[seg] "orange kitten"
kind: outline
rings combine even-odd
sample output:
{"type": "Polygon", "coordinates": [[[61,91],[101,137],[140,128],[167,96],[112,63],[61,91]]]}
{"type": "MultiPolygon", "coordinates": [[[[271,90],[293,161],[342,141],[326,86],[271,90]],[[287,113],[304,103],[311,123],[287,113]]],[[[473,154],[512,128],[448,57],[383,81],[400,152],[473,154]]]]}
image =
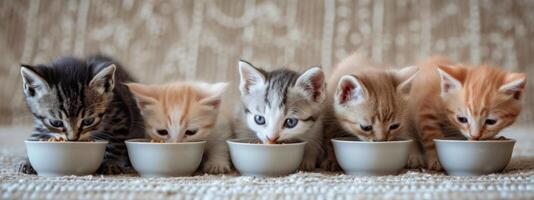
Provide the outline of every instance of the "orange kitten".
{"type": "Polygon", "coordinates": [[[152,139],[170,142],[208,141],[205,147],[205,156],[203,163],[203,171],[210,173],[224,173],[230,171],[231,167],[227,147],[225,140],[231,136],[230,132],[223,121],[226,118],[220,116],[219,111],[221,100],[227,84],[223,83],[212,84],[202,83],[174,82],[174,83],[159,85],[146,85],[135,83],[126,84],[135,96],[142,115],[144,119],[146,133],[152,139]]]}
{"type": "Polygon", "coordinates": [[[414,85],[411,94],[414,99],[410,102],[414,117],[413,126],[417,131],[424,154],[426,167],[430,169],[441,169],[437,156],[433,139],[446,136],[461,135],[470,140],[480,140],[493,139],[502,129],[511,125],[522,110],[520,101],[526,82],[526,74],[507,72],[501,69],[484,65],[480,66],[452,65],[446,58],[432,57],[420,64],[421,71],[414,81],[414,85]]]}
{"type": "Polygon", "coordinates": [[[396,70],[387,70],[379,69],[360,55],[355,54],[345,59],[334,69],[333,74],[330,78],[328,85],[327,115],[325,125],[325,138],[327,153],[327,158],[321,163],[323,169],[334,170],[338,168],[330,139],[335,137],[346,136],[355,136],[364,141],[387,141],[401,138],[405,126],[407,122],[408,110],[406,104],[412,81],[417,71],[417,67],[407,67],[396,70]]]}

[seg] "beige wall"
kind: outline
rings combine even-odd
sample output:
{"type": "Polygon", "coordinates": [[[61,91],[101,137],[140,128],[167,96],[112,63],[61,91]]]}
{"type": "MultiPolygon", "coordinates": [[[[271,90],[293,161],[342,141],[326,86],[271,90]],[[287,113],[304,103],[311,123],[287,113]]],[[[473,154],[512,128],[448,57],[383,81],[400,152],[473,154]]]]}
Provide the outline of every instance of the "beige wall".
{"type": "MultiPolygon", "coordinates": [[[[115,57],[142,82],[156,83],[178,79],[198,79],[212,81],[237,80],[236,64],[239,57],[247,59],[258,65],[268,68],[286,66],[293,69],[301,70],[311,65],[322,64],[327,73],[335,63],[352,51],[360,51],[379,63],[396,66],[403,66],[429,55],[442,54],[461,62],[484,63],[501,66],[510,70],[527,72],[534,76],[534,11],[534,1],[524,0],[470,0],[442,1],[412,0],[325,0],[252,1],[234,0],[207,1],[201,0],[146,1],[76,0],[1,0],[0,8],[0,124],[15,124],[28,122],[30,118],[22,97],[18,63],[33,64],[47,62],[62,55],[72,55],[81,56],[99,52],[115,57]]],[[[532,119],[534,95],[530,80],[525,101],[526,107],[522,121],[532,119]]]]}

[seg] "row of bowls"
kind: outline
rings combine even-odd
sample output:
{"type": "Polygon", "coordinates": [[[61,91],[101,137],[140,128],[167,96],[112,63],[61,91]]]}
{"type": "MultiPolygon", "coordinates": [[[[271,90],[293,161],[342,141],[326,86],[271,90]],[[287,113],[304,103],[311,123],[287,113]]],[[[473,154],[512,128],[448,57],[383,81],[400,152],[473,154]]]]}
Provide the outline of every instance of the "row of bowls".
{"type": "MultiPolygon", "coordinates": [[[[358,141],[354,138],[338,138],[332,140],[339,165],[347,174],[368,176],[385,175],[393,175],[399,173],[406,165],[411,149],[415,147],[412,140],[381,142],[366,142],[358,141]]],[[[103,141],[87,142],[62,142],[26,141],[27,152],[32,167],[42,176],[85,175],[94,173],[102,162],[107,142],[103,141]]],[[[190,176],[195,172],[201,163],[204,150],[205,142],[169,143],[151,143],[144,139],[133,139],[126,142],[129,155],[133,166],[140,175],[146,177],[190,176]]],[[[449,175],[468,176],[488,174],[502,171],[507,166],[512,154],[515,140],[475,141],[435,139],[440,162],[449,175]]],[[[227,140],[233,165],[241,175],[250,176],[281,176],[291,174],[297,170],[302,160],[306,143],[276,144],[256,144],[253,140],[247,139],[227,140]]]]}

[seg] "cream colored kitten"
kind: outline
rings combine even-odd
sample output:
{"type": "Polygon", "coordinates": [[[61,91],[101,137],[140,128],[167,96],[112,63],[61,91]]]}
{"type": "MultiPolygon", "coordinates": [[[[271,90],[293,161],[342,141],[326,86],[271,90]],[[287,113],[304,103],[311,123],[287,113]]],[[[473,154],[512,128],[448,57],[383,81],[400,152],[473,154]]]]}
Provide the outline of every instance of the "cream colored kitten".
{"type": "Polygon", "coordinates": [[[407,123],[408,110],[406,104],[407,99],[411,86],[411,81],[418,70],[417,67],[408,67],[397,70],[387,70],[379,69],[360,55],[354,54],[342,61],[334,70],[328,82],[328,93],[324,139],[327,151],[326,158],[322,163],[321,167],[328,170],[334,170],[338,168],[330,139],[343,136],[355,136],[364,141],[385,141],[397,139],[407,136],[406,134],[401,135],[404,131],[403,129],[407,123]]]}
{"type": "Polygon", "coordinates": [[[207,141],[202,165],[204,172],[211,173],[225,173],[231,170],[231,166],[228,149],[225,141],[230,138],[231,132],[228,126],[227,117],[222,117],[219,109],[223,93],[228,83],[219,83],[213,84],[203,83],[175,82],[170,84],[158,85],[146,85],[135,83],[127,84],[129,88],[136,98],[144,120],[146,132],[149,137],[156,140],[163,140],[169,142],[180,142],[207,141]]]}

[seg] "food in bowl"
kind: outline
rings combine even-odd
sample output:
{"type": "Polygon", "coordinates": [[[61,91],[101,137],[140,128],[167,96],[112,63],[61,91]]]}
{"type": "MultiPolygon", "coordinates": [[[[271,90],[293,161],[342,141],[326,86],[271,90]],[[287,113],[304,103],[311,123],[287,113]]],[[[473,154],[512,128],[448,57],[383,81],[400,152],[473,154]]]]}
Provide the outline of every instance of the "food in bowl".
{"type": "Polygon", "coordinates": [[[269,177],[284,176],[296,172],[302,161],[306,142],[302,142],[281,144],[258,144],[258,140],[248,139],[233,139],[227,141],[230,151],[231,159],[235,167],[240,174],[246,176],[269,177]]]}
{"type": "Polygon", "coordinates": [[[507,167],[512,155],[514,146],[516,141],[513,139],[501,138],[494,140],[482,140],[478,141],[472,140],[466,140],[454,138],[445,138],[441,139],[434,139],[436,146],[439,160],[441,165],[447,172],[447,174],[455,176],[475,176],[501,172],[507,167]]]}
{"type": "Polygon", "coordinates": [[[103,160],[106,147],[108,143],[107,141],[94,141],[90,142],[76,141],[25,141],[28,157],[32,166],[40,176],[55,176],[78,175],[86,175],[93,174],[100,166],[103,160]]]}
{"type": "Polygon", "coordinates": [[[194,142],[172,143],[167,143],[153,142],[147,139],[132,139],[126,141],[126,144],[130,160],[135,170],[143,177],[165,177],[188,176],[192,175],[198,168],[202,160],[205,145],[206,141],[194,142]]]}
{"type": "Polygon", "coordinates": [[[52,137],[50,138],[46,141],[53,142],[66,142],[67,140],[65,138],[61,137],[52,137]]]}
{"type": "Polygon", "coordinates": [[[337,161],[346,174],[366,176],[371,176],[394,175],[398,173],[405,167],[413,144],[412,140],[389,141],[379,142],[374,142],[360,141],[354,137],[345,137],[341,138],[335,138],[331,140],[333,144],[337,161]]]}

